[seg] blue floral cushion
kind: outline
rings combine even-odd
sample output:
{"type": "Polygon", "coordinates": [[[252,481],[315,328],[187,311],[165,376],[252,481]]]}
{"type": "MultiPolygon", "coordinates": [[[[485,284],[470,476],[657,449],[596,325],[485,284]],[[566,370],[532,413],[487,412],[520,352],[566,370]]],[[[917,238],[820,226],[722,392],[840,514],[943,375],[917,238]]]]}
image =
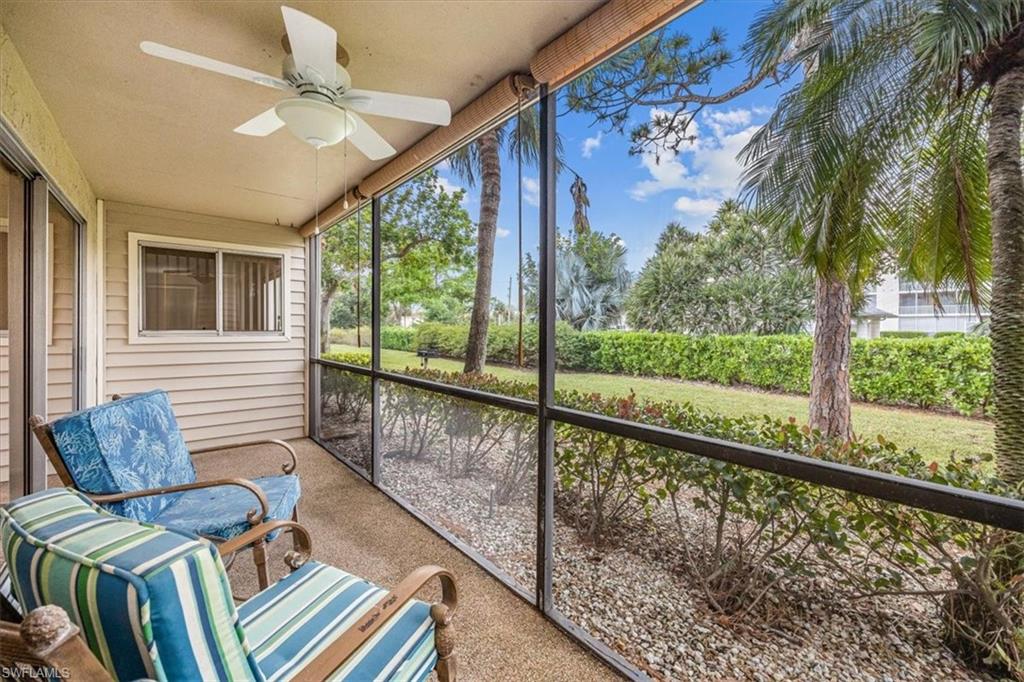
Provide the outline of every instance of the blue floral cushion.
{"type": "MultiPolygon", "coordinates": [[[[156,390],[101,405],[71,414],[53,423],[51,428],[58,451],[77,488],[91,494],[125,492],[190,483],[196,481],[196,473],[166,392],[156,390]]],[[[164,509],[175,502],[175,495],[146,497],[105,505],[113,513],[137,520],[151,522],[164,509]]]]}
{"type": "MultiPolygon", "coordinates": [[[[152,521],[156,524],[218,539],[229,539],[240,535],[251,527],[246,518],[247,511],[258,507],[258,502],[252,493],[240,486],[227,485],[193,490],[165,497],[175,497],[174,501],[160,512],[152,521]]],[[[251,481],[263,490],[268,500],[269,514],[264,520],[289,520],[300,496],[299,478],[294,475],[279,475],[255,479],[251,481]]]]}

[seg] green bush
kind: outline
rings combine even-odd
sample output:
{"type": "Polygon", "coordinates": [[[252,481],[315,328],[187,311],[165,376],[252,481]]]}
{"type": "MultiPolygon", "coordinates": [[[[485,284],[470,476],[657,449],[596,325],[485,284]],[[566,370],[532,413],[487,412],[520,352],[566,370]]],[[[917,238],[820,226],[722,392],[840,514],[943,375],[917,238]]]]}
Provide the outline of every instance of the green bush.
{"type": "MultiPolygon", "coordinates": [[[[734,336],[697,336],[645,331],[612,331],[580,332],[561,322],[556,327],[556,364],[562,370],[666,377],[802,394],[809,394],[813,339],[810,335],[734,336]]],[[[966,414],[986,412],[991,396],[991,347],[988,337],[959,334],[945,336],[904,338],[854,339],[852,343],[851,389],[854,399],[879,403],[957,410],[966,414]]],[[[445,357],[464,358],[468,330],[466,326],[425,323],[413,329],[404,329],[392,336],[382,333],[382,347],[410,351],[430,347],[445,357]]],[[[488,341],[488,362],[516,365],[518,331],[515,325],[490,325],[488,341]]],[[[524,326],[524,357],[526,366],[536,366],[538,331],[536,325],[524,326]]]]}
{"type": "MultiPolygon", "coordinates": [[[[993,528],[679,451],[557,423],[555,459],[559,514],[597,545],[622,541],[632,529],[630,523],[649,515],[658,504],[670,504],[675,513],[677,537],[665,537],[685,554],[684,570],[716,610],[737,619],[758,609],[758,619],[769,618],[783,594],[797,595],[828,575],[834,599],[914,595],[931,603],[941,620],[947,644],[969,662],[998,667],[1019,678],[1024,672],[1024,537],[993,528]],[[696,511],[682,513],[687,504],[696,511]]],[[[698,410],[689,404],[559,391],[555,400],[566,407],[872,470],[1017,499],[1024,497],[1024,482],[1014,487],[994,477],[981,459],[953,459],[945,464],[931,463],[913,450],[901,450],[881,436],[837,445],[797,422],[761,417],[731,418],[698,410]]],[[[528,496],[537,455],[530,432],[512,412],[480,405],[467,409],[467,402],[402,386],[387,387],[385,413],[413,421],[395,435],[409,439],[408,456],[434,452],[438,468],[454,478],[472,471],[490,473],[496,490],[505,484],[515,492],[507,500],[528,496]]],[[[534,399],[537,388],[525,382],[431,370],[415,370],[417,377],[508,395],[534,399]]]]}
{"type": "Polygon", "coordinates": [[[405,351],[410,352],[417,350],[416,343],[416,330],[412,328],[408,328],[391,326],[382,326],[380,332],[380,336],[381,348],[405,351]]]}
{"type": "Polygon", "coordinates": [[[358,350],[354,351],[334,351],[321,354],[321,359],[336,362],[353,365],[368,366],[371,364],[371,352],[368,350],[358,350]]]}

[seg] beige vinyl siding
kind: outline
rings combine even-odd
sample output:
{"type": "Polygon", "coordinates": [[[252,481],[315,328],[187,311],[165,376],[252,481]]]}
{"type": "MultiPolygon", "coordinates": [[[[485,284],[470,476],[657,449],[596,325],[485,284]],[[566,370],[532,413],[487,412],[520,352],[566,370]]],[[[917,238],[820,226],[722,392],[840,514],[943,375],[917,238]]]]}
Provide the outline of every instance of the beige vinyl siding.
{"type": "Polygon", "coordinates": [[[291,228],[105,201],[105,390],[104,401],[114,393],[129,394],[159,388],[167,389],[187,441],[196,447],[267,438],[291,438],[305,436],[306,349],[305,338],[305,251],[303,239],[291,228]],[[158,241],[160,236],[233,244],[242,251],[247,247],[287,250],[289,287],[285,318],[289,338],[213,340],[146,338],[144,343],[129,342],[129,233],[144,233],[149,241],[158,241]]]}

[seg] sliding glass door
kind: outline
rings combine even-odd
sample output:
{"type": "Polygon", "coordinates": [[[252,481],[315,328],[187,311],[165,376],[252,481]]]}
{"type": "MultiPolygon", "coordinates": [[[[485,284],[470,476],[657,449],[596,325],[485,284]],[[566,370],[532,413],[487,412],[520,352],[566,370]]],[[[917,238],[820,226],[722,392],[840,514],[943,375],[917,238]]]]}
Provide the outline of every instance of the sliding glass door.
{"type": "Polygon", "coordinates": [[[29,419],[36,414],[50,421],[80,407],[82,352],[80,332],[83,221],[62,202],[47,179],[37,175],[32,160],[17,153],[9,157],[0,155],[0,335],[0,502],[45,487],[53,472],[29,429],[29,419]]]}

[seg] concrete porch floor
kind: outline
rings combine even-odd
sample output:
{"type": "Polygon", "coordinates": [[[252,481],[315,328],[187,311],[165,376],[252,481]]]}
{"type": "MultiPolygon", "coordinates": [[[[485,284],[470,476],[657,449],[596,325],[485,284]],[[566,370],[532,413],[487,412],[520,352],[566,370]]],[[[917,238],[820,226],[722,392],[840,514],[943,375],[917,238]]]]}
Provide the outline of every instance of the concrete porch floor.
{"type": "MultiPolygon", "coordinates": [[[[298,519],[310,530],[313,538],[313,557],[386,587],[394,586],[415,567],[425,564],[439,564],[456,574],[460,601],[456,618],[458,673],[461,680],[561,680],[580,682],[618,679],[614,673],[472,561],[312,441],[303,439],[291,441],[297,452],[302,490],[298,519]]],[[[195,460],[200,479],[270,475],[282,459],[279,448],[266,447],[255,450],[219,451],[198,456],[195,460]]],[[[249,556],[239,556],[229,573],[236,595],[250,595],[256,591],[255,573],[249,556]]],[[[280,577],[286,569],[281,558],[291,544],[286,538],[272,545],[269,566],[273,577],[280,577]]],[[[433,599],[435,595],[425,591],[422,597],[433,599]]]]}

